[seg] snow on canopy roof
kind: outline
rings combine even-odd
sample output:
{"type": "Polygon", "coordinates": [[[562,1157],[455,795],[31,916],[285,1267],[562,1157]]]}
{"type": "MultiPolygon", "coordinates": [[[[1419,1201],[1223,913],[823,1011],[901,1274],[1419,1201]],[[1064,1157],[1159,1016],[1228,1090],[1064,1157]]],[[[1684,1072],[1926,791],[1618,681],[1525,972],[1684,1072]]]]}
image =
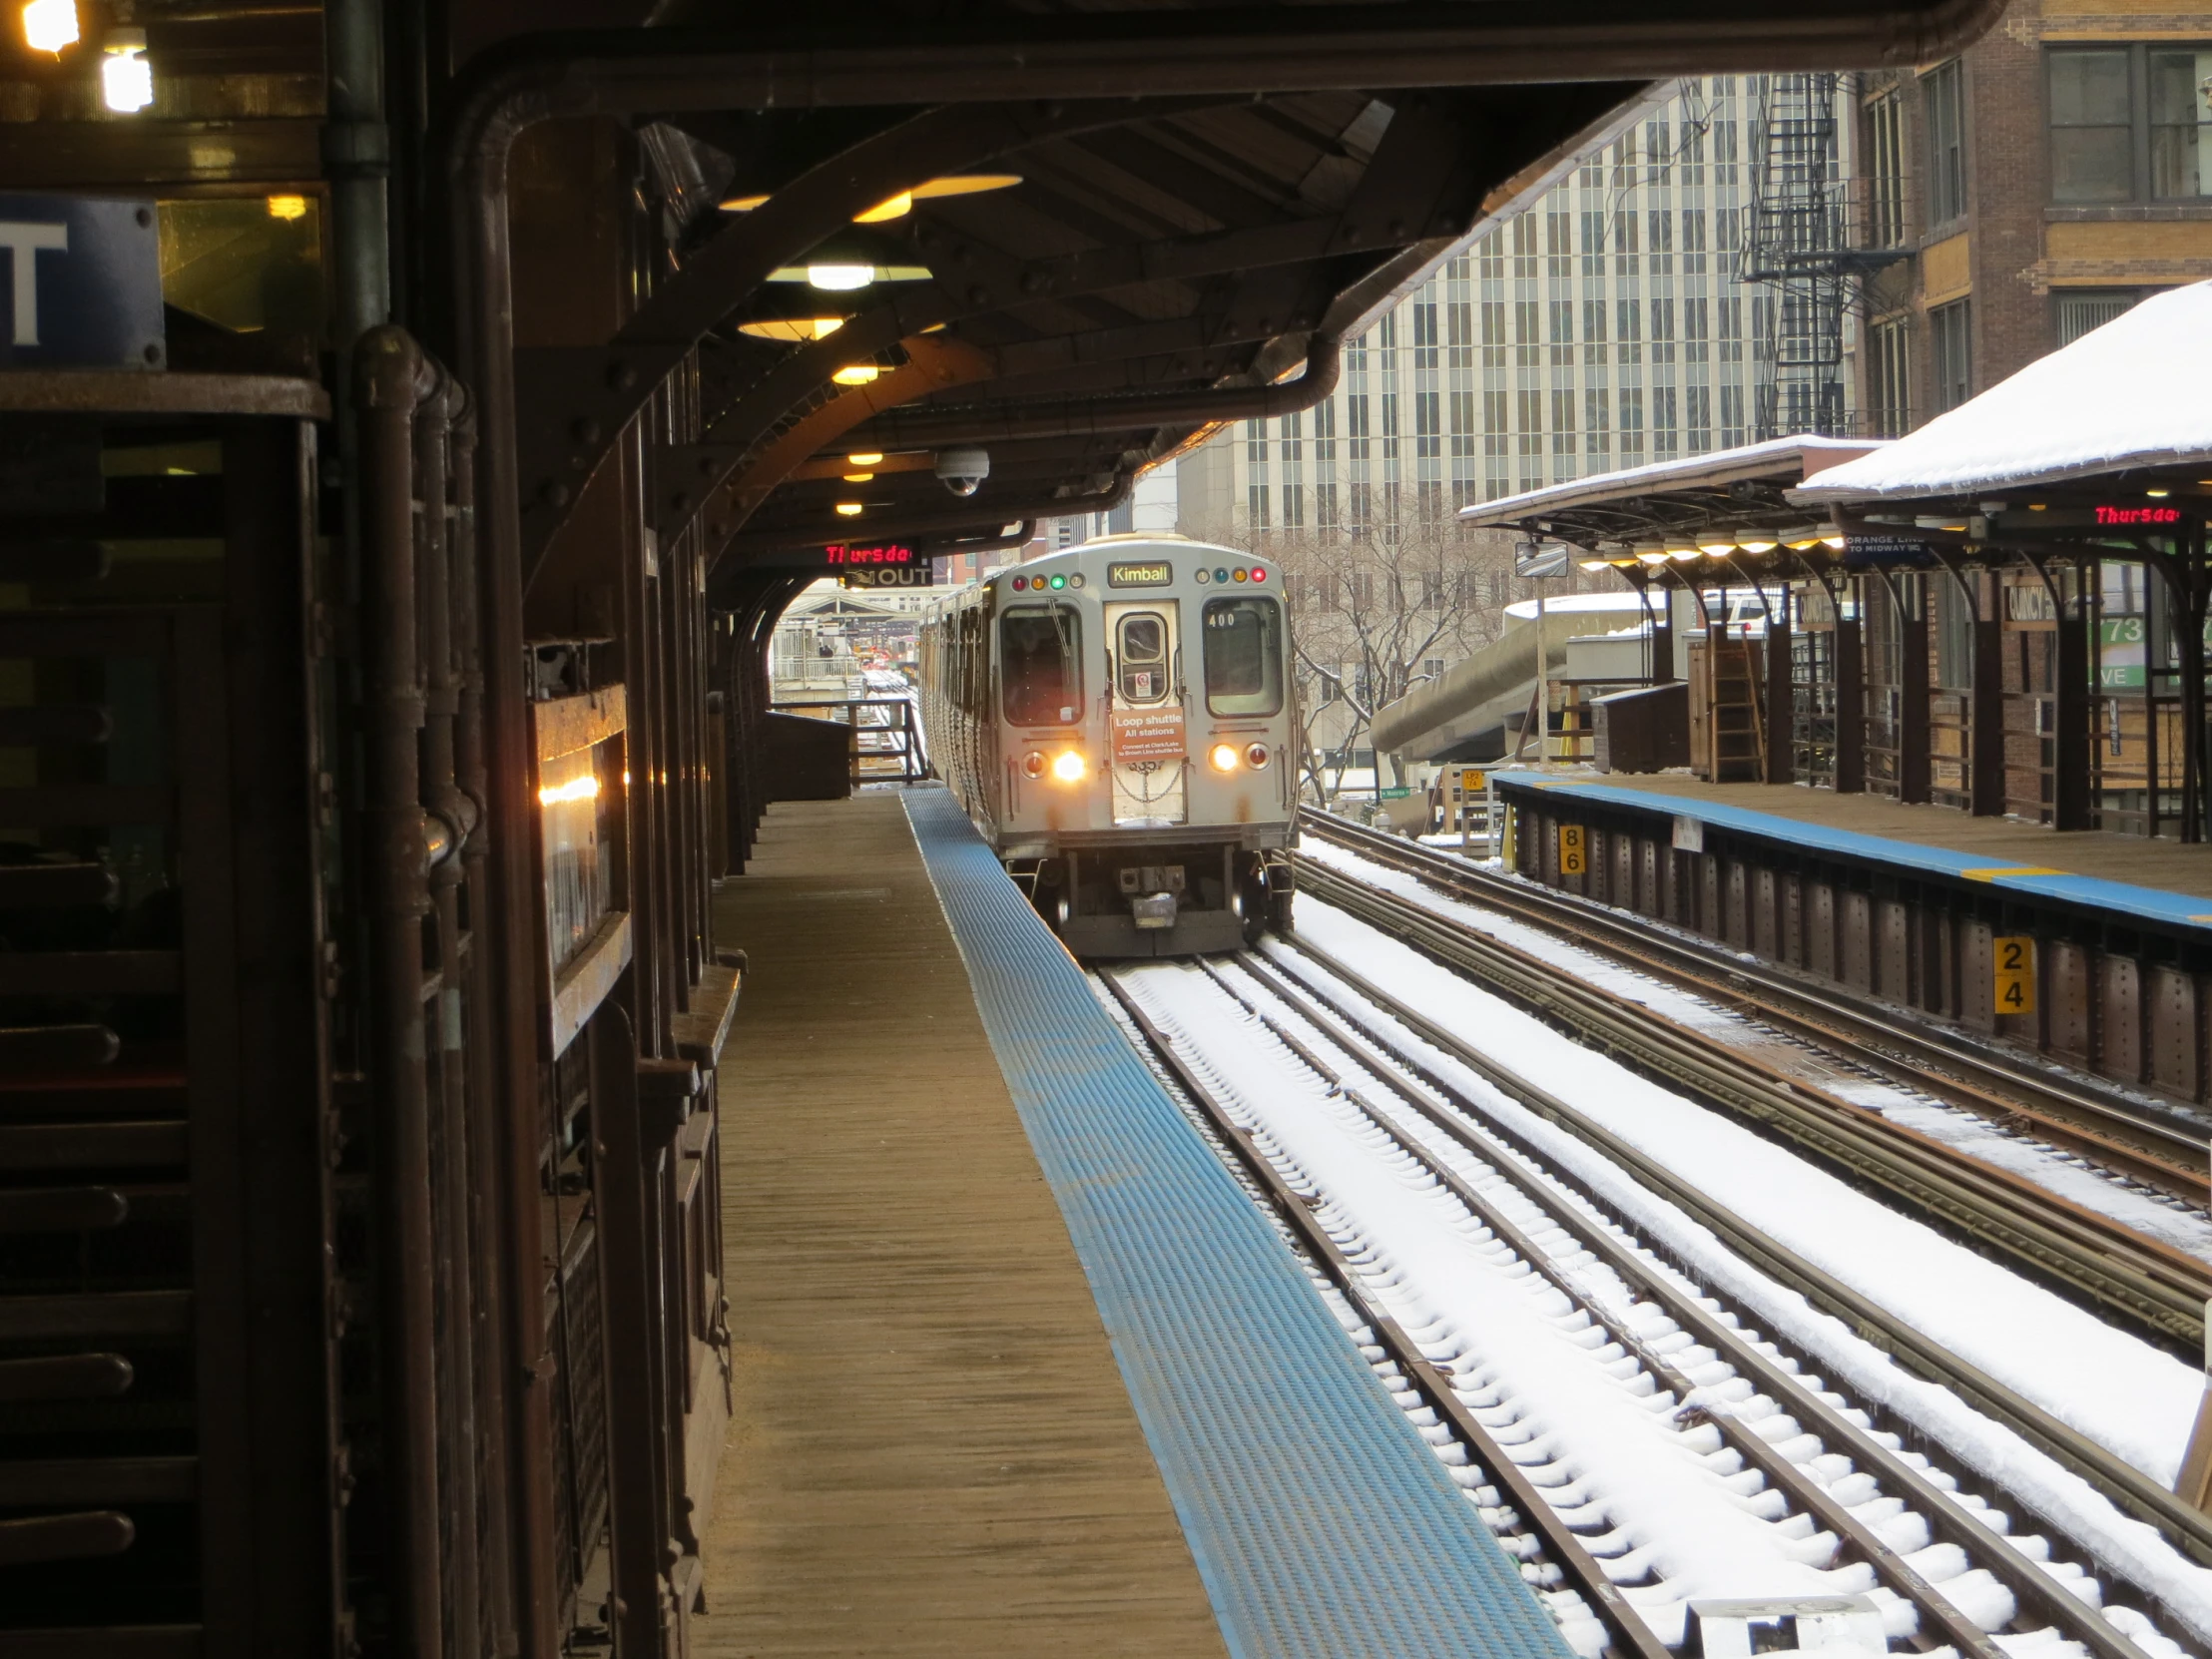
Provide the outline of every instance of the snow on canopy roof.
{"type": "Polygon", "coordinates": [[[1797,434],[1591,476],[1483,502],[1461,509],[1457,517],[1474,526],[1510,525],[1547,511],[1559,512],[1641,493],[1697,487],[1795,471],[1800,478],[1834,464],[1833,450],[1854,456],[1881,445],[1886,440],[1797,434]]]}
{"type": "Polygon", "coordinates": [[[2158,294],[1874,454],[1832,469],[1791,495],[1806,503],[1957,495],[2137,468],[2199,464],[2212,458],[2212,406],[2203,380],[2212,363],[2212,282],[2199,282],[2158,294]]]}

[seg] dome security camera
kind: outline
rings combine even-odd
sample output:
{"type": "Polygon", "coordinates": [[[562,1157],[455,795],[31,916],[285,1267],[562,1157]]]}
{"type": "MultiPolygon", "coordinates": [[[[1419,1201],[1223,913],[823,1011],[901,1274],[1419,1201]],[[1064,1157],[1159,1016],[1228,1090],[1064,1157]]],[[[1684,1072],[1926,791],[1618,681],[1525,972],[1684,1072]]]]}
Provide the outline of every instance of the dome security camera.
{"type": "Polygon", "coordinates": [[[936,458],[935,474],[947,490],[957,496],[972,496],[989,474],[990,463],[987,451],[979,448],[944,449],[936,458]]]}

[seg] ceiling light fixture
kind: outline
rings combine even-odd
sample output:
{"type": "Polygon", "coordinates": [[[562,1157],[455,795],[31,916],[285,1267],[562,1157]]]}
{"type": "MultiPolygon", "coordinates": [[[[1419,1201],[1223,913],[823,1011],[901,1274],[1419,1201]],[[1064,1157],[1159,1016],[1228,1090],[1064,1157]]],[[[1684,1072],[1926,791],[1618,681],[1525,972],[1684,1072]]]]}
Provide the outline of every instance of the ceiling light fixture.
{"type": "Polygon", "coordinates": [[[837,263],[811,264],[804,268],[804,279],[814,286],[829,291],[848,291],[869,285],[875,278],[876,270],[872,265],[837,263]]]}
{"type": "Polygon", "coordinates": [[[1773,550],[1777,545],[1776,538],[1764,532],[1753,532],[1737,542],[1740,549],[1748,554],[1762,554],[1773,550]]]}
{"type": "Polygon", "coordinates": [[[862,468],[874,466],[885,458],[883,452],[851,452],[845,457],[848,464],[862,468]]]}
{"type": "Polygon", "coordinates": [[[58,55],[65,48],[78,42],[80,31],[75,0],[30,0],[21,13],[25,42],[30,49],[58,55]]]}
{"type": "Polygon", "coordinates": [[[855,483],[862,483],[870,481],[874,478],[875,474],[869,470],[842,474],[843,481],[855,483]]]}
{"type": "Polygon", "coordinates": [[[1732,535],[1715,531],[1699,537],[1697,545],[1700,551],[1710,556],[1721,557],[1733,552],[1737,545],[1732,535]]]}
{"type": "Polygon", "coordinates": [[[267,200],[268,212],[273,219],[288,223],[303,219],[307,210],[307,201],[303,195],[293,194],[271,195],[267,200]]]}
{"type": "Polygon", "coordinates": [[[151,105],[154,97],[151,63],[145,58],[146,38],[144,30],[136,28],[116,28],[108,31],[103,40],[104,55],[101,74],[104,103],[110,111],[125,114],[135,113],[151,105]]]}
{"type": "MultiPolygon", "coordinates": [[[[903,217],[910,212],[914,201],[974,194],[1008,188],[1022,183],[1021,176],[1010,174],[972,174],[942,176],[897,193],[852,218],[855,224],[881,223],[903,217]]],[[[722,212],[749,213],[765,205],[770,198],[766,193],[724,200],[720,205],[722,212]]]]}
{"type": "Polygon", "coordinates": [[[835,511],[839,516],[851,517],[860,515],[863,510],[863,504],[859,502],[841,501],[835,504],[835,511]]]}
{"type": "Polygon", "coordinates": [[[2156,499],[2169,497],[2170,489],[2162,488],[2147,488],[2144,493],[2147,497],[2156,499]]]}
{"type": "Polygon", "coordinates": [[[876,206],[853,217],[853,224],[877,224],[900,218],[911,212],[914,197],[910,191],[896,194],[876,206]]]}
{"type": "Polygon", "coordinates": [[[831,377],[835,384],[847,386],[860,386],[870,384],[879,377],[881,370],[878,365],[870,363],[855,363],[836,368],[831,377]]]}
{"type": "Polygon", "coordinates": [[[758,320],[740,323],[739,330],[749,336],[785,342],[810,342],[824,338],[839,329],[847,319],[843,317],[826,317],[758,320]]]}

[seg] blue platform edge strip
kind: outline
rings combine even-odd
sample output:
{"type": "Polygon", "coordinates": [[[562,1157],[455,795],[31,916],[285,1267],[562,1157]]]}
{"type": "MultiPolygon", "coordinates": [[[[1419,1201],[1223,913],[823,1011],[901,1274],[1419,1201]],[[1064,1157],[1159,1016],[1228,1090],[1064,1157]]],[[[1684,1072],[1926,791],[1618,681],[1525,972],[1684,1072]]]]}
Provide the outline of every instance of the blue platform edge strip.
{"type": "MultiPolygon", "coordinates": [[[[2070,873],[2036,873],[2037,865],[1992,863],[1990,857],[1843,830],[1741,808],[1652,791],[1632,790],[1524,771],[1493,773],[1492,784],[1563,793],[1664,816],[1680,817],[1768,839],[2050,898],[2099,910],[2114,911],[2171,925],[2198,927],[2212,926],[2212,899],[2070,873]]],[[[2052,854],[2063,857],[2063,844],[2054,840],[2052,854]]]]}
{"type": "Polygon", "coordinates": [[[1569,1650],[1513,1563],[1352,1345],[1309,1279],[1101,1008],[1079,970],[984,845],[946,791],[908,791],[905,810],[968,971],[989,1040],[1093,1290],[1113,1351],[1230,1649],[1240,1659],[1368,1655],[1397,1659],[1568,1659],[1569,1650]]]}

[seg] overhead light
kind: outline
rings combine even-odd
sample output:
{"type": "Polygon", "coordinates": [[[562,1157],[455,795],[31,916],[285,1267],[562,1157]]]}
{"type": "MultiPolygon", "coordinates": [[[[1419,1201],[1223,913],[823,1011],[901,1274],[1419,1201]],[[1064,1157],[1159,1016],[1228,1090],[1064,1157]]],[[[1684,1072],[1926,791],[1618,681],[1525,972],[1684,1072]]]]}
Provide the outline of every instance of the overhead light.
{"type": "Polygon", "coordinates": [[[815,287],[830,291],[847,291],[866,286],[874,280],[875,269],[872,265],[854,264],[818,264],[805,267],[805,279],[815,287]]]}
{"type": "Polygon", "coordinates": [[[31,0],[23,7],[22,20],[25,41],[30,50],[58,54],[81,39],[75,0],[31,0]]]}
{"type": "Polygon", "coordinates": [[[842,474],[843,481],[857,483],[863,483],[872,480],[876,474],[866,471],[842,474]]]}
{"type": "Polygon", "coordinates": [[[809,318],[760,320],[739,323],[739,331],[753,337],[788,342],[808,342],[822,339],[839,329],[847,319],[838,316],[809,318]]]}
{"type": "Polygon", "coordinates": [[[1008,173],[943,175],[915,187],[910,194],[915,200],[931,199],[989,192],[1017,186],[1023,181],[1021,176],[1008,173]]]}
{"type": "Polygon", "coordinates": [[[1760,554],[1773,550],[1777,544],[1776,538],[1764,532],[1756,532],[1739,541],[1738,545],[1742,551],[1751,554],[1760,554]]]}
{"type": "Polygon", "coordinates": [[[1667,550],[1667,556],[1671,559],[1678,561],[1693,561],[1701,557],[1700,549],[1692,548],[1676,548],[1667,550]]]}
{"type": "Polygon", "coordinates": [[[292,222],[303,218],[307,210],[307,203],[304,195],[292,194],[271,195],[267,200],[268,211],[271,217],[279,221],[292,222]]]}
{"type": "MultiPolygon", "coordinates": [[[[1831,523],[1820,527],[1820,540],[1832,550],[1841,551],[1847,546],[1848,538],[1840,526],[1831,523]]],[[[1944,528],[1962,531],[1966,528],[1963,522],[1952,524],[1946,524],[1944,528]]]]}
{"type": "Polygon", "coordinates": [[[2170,495],[2170,490],[2166,488],[2149,488],[2144,492],[2147,497],[2154,498],[2164,498],[2170,495]]]}
{"type": "Polygon", "coordinates": [[[102,87],[105,106],[115,113],[135,113],[151,105],[154,97],[151,64],[145,57],[146,37],[143,28],[118,28],[108,30],[103,39],[102,87]]]}
{"type": "Polygon", "coordinates": [[[855,467],[871,467],[879,463],[885,458],[883,452],[853,452],[846,456],[847,463],[855,467]]]}
{"type": "MultiPolygon", "coordinates": [[[[902,191],[853,217],[853,223],[866,224],[881,223],[903,217],[910,212],[914,201],[979,193],[1012,187],[1022,182],[1021,176],[1009,174],[945,175],[902,191]]],[[[720,205],[723,212],[748,213],[763,207],[770,198],[766,193],[724,200],[720,205]]]]}
{"type": "Polygon", "coordinates": [[[1650,565],[1658,565],[1667,562],[1667,555],[1664,549],[1654,548],[1639,548],[1635,556],[1639,562],[1650,565]]]}
{"type": "Polygon", "coordinates": [[[878,365],[870,363],[846,364],[836,369],[831,377],[835,383],[848,386],[868,385],[879,377],[881,370],[878,365]]]}
{"type": "Polygon", "coordinates": [[[860,515],[863,510],[863,504],[859,502],[841,501],[835,504],[835,511],[839,516],[851,517],[860,515]]]}
{"type": "Polygon", "coordinates": [[[914,195],[909,191],[898,193],[879,204],[853,217],[853,224],[877,224],[900,218],[911,212],[914,195]]]}
{"type": "Polygon", "coordinates": [[[1596,571],[1611,568],[1612,561],[1601,559],[1588,559],[1578,562],[1578,568],[1587,571],[1596,571]]]}
{"type": "Polygon", "coordinates": [[[910,281],[931,279],[932,274],[927,267],[877,265],[860,261],[818,260],[803,266],[782,267],[771,274],[768,280],[780,282],[806,282],[824,291],[847,291],[866,286],[875,281],[910,281]]]}
{"type": "Polygon", "coordinates": [[[1737,545],[1732,536],[1717,532],[1713,532],[1699,538],[1697,545],[1700,551],[1710,556],[1719,557],[1734,551],[1737,545]]]}

